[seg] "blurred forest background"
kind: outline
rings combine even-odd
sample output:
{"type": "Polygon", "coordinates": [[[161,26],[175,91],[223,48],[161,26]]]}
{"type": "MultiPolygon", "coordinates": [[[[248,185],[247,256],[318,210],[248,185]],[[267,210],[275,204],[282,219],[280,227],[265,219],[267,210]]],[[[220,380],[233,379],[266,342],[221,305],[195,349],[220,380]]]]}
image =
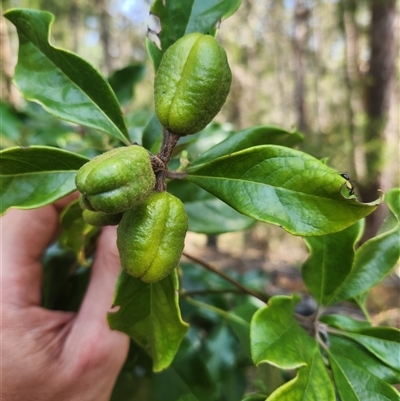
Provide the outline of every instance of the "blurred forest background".
{"type": "MultiPolygon", "coordinates": [[[[400,125],[398,48],[400,27],[399,4],[394,0],[243,0],[238,12],[221,24],[218,39],[226,49],[233,74],[233,84],[227,101],[216,120],[230,129],[238,130],[261,124],[277,125],[290,130],[297,128],[305,137],[300,149],[318,158],[327,158],[328,164],[342,172],[347,172],[355,184],[357,197],[368,203],[378,197],[378,189],[386,190],[399,184],[400,125]]],[[[53,45],[71,50],[89,61],[107,77],[129,71],[133,74],[127,80],[127,96],[123,106],[131,132],[144,127],[150,117],[153,104],[153,68],[147,56],[145,42],[149,27],[155,31],[159,30],[158,21],[149,16],[151,0],[1,0],[2,12],[13,7],[25,7],[49,11],[57,17],[51,33],[53,45]],[[134,86],[134,96],[129,93],[134,86]]],[[[12,84],[12,77],[17,58],[18,40],[14,27],[1,17],[0,31],[1,87],[1,112],[0,133],[1,147],[32,144],[36,142],[70,149],[72,142],[79,140],[79,127],[62,128],[63,134],[55,135],[57,123],[49,117],[44,117],[36,108],[30,109],[12,84]],[[25,122],[23,127],[16,121],[22,114],[25,122]],[[40,121],[33,122],[36,115],[41,115],[40,121]]],[[[381,207],[368,221],[365,239],[376,233],[386,210],[381,207]]],[[[255,228],[252,233],[253,243],[259,241],[264,254],[267,245],[255,228]]],[[[288,257],[287,242],[281,257],[288,257]]]]}

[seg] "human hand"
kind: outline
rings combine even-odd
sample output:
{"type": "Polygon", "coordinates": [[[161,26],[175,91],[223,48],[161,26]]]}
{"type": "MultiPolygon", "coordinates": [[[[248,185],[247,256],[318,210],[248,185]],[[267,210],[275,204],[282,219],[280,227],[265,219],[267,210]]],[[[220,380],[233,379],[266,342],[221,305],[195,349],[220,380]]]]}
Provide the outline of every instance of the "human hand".
{"type": "Polygon", "coordinates": [[[116,246],[116,234],[115,227],[105,227],[99,239],[98,250],[92,269],[90,283],[80,309],[77,313],[48,310],[40,307],[42,270],[40,260],[45,249],[54,238],[59,230],[59,213],[72,198],[69,197],[48,206],[30,211],[12,210],[0,219],[1,273],[0,277],[1,299],[0,327],[1,331],[1,382],[0,399],[6,401],[28,400],[53,401],[95,401],[108,400],[119,372],[126,357],[129,345],[129,338],[124,334],[110,329],[106,320],[106,313],[110,308],[115,283],[120,267],[118,252],[116,246]]]}

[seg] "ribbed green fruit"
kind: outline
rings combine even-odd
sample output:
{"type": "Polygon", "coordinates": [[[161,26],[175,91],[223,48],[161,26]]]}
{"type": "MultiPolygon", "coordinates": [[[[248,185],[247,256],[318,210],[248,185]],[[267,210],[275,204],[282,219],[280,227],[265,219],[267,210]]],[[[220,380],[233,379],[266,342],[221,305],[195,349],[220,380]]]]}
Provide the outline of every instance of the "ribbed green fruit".
{"type": "Polygon", "coordinates": [[[105,213],[118,213],[129,209],[143,201],[150,193],[154,187],[155,183],[155,176],[152,169],[150,161],[150,157],[146,149],[140,146],[133,145],[128,147],[122,147],[114,149],[96,157],[81,167],[76,176],[76,186],[81,193],[80,204],[89,210],[105,213]]]}
{"type": "Polygon", "coordinates": [[[174,196],[166,192],[154,192],[140,205],[124,213],[117,232],[117,245],[119,250],[121,265],[126,272],[134,277],[139,278],[144,282],[149,283],[157,282],[168,275],[177,266],[184,247],[184,241],[188,226],[188,219],[182,202],[174,196]]]}
{"type": "Polygon", "coordinates": [[[87,209],[85,209],[82,214],[83,220],[87,223],[98,227],[112,225],[118,225],[120,221],[122,218],[123,213],[109,214],[104,213],[100,212],[91,211],[87,209]]]}
{"type": "Polygon", "coordinates": [[[155,93],[155,108],[158,119],[166,129],[182,136],[196,133],[204,128],[215,116],[220,110],[229,92],[232,78],[225,51],[212,36],[198,33],[193,33],[183,37],[168,48],[163,57],[156,75],[154,87],[155,93]]]}

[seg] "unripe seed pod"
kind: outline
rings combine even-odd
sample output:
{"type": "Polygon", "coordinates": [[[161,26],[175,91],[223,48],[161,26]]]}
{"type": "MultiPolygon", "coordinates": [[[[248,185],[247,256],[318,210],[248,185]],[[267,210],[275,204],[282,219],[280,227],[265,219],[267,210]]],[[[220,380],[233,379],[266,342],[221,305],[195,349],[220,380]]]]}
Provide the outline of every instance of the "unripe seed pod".
{"type": "Polygon", "coordinates": [[[182,202],[174,196],[166,192],[154,192],[140,205],[124,213],[117,232],[117,245],[119,250],[121,265],[126,272],[134,277],[139,278],[144,282],[151,283],[158,281],[167,276],[177,266],[184,247],[184,241],[188,225],[188,219],[182,202]]]}
{"type": "Polygon", "coordinates": [[[85,209],[83,212],[82,216],[85,222],[94,226],[100,227],[103,226],[114,225],[118,225],[120,221],[122,218],[123,213],[109,214],[99,212],[95,212],[85,209]]]}
{"type": "Polygon", "coordinates": [[[153,189],[155,184],[155,176],[152,169],[148,152],[141,146],[133,145],[128,147],[122,147],[114,149],[96,157],[81,167],[76,176],[76,186],[81,193],[80,202],[81,206],[89,210],[105,213],[118,213],[129,209],[143,201],[153,189]]]}
{"type": "Polygon", "coordinates": [[[182,136],[196,133],[206,127],[219,111],[224,103],[229,92],[232,78],[225,51],[212,36],[198,33],[193,33],[183,37],[168,48],[163,57],[156,75],[154,87],[155,91],[155,108],[158,119],[167,130],[182,136]]]}

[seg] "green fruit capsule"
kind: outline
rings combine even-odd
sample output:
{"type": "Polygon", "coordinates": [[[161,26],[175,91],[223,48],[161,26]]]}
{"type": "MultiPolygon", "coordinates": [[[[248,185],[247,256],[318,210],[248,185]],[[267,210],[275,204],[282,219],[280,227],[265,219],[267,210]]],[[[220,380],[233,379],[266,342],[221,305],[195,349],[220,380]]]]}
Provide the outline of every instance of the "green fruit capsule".
{"type": "Polygon", "coordinates": [[[85,209],[105,213],[118,213],[129,209],[143,201],[150,193],[154,187],[155,183],[155,176],[152,169],[148,152],[142,147],[135,145],[127,147],[122,147],[114,149],[96,157],[81,167],[76,176],[76,185],[81,194],[80,203],[85,209]]]}
{"type": "Polygon", "coordinates": [[[154,87],[155,91],[155,108],[158,119],[167,130],[182,136],[196,133],[206,127],[220,110],[229,92],[232,78],[225,51],[212,36],[198,33],[193,33],[183,37],[176,42],[165,52],[156,75],[154,87]]]}
{"type": "Polygon", "coordinates": [[[117,244],[119,251],[122,268],[129,274],[147,283],[157,282],[168,275],[178,265],[184,246],[184,241],[188,225],[188,219],[182,202],[174,196],[166,192],[154,192],[140,205],[124,213],[117,232],[117,244]]]}
{"type": "Polygon", "coordinates": [[[123,213],[109,214],[99,212],[95,212],[85,209],[83,212],[82,216],[85,222],[94,226],[98,227],[112,225],[118,225],[120,221],[122,218],[123,213]]]}

